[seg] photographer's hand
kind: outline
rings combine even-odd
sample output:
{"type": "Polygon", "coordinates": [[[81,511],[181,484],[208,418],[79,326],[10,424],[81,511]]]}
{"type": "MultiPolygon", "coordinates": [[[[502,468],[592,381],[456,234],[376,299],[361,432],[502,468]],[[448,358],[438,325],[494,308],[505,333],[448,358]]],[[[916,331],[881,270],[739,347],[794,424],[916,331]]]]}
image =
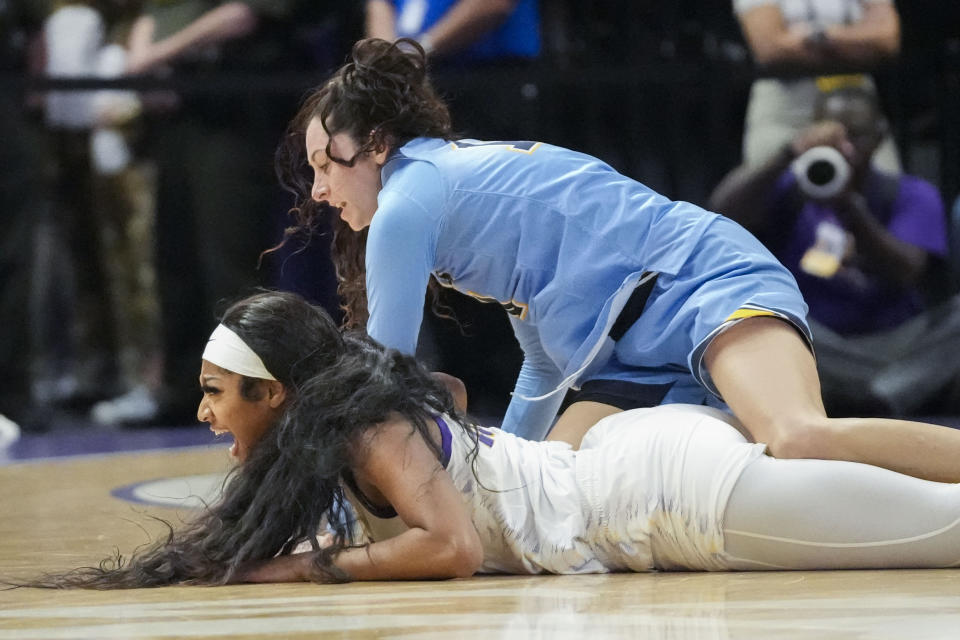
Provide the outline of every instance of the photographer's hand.
{"type": "Polygon", "coordinates": [[[849,139],[846,128],[840,122],[832,120],[825,120],[816,122],[797,133],[789,144],[795,158],[812,148],[820,146],[829,146],[838,150],[849,162],[853,159],[855,151],[854,146],[849,139]]]}
{"type": "Polygon", "coordinates": [[[900,287],[914,287],[921,279],[926,269],[928,258],[927,252],[919,247],[902,241],[889,232],[875,215],[870,210],[868,202],[863,194],[854,189],[848,189],[831,202],[838,217],[855,239],[857,261],[859,268],[883,277],[900,287]]]}

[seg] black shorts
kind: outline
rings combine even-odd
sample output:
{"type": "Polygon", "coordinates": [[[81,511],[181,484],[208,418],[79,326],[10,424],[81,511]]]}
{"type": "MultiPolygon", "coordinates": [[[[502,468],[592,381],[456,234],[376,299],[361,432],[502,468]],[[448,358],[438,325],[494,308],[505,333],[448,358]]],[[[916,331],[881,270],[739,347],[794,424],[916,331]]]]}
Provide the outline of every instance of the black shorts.
{"type": "Polygon", "coordinates": [[[621,380],[603,379],[594,379],[584,382],[579,391],[572,391],[566,395],[563,409],[575,402],[584,401],[598,402],[617,407],[622,410],[651,407],[660,405],[673,383],[657,384],[645,384],[621,380]]]}

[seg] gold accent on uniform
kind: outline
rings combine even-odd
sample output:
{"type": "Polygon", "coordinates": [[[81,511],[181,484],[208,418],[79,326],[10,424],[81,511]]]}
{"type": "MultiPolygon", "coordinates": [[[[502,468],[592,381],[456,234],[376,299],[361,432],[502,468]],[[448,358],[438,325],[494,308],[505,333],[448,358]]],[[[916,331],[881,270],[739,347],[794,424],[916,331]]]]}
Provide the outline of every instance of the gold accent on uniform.
{"type": "Polygon", "coordinates": [[[741,308],[729,316],[724,322],[729,322],[735,320],[753,317],[761,317],[765,316],[780,317],[780,315],[772,311],[761,309],[741,308]]]}
{"type": "Polygon", "coordinates": [[[529,155],[535,152],[542,144],[541,142],[537,142],[528,149],[521,149],[516,147],[512,145],[508,146],[506,150],[529,155]]]}
{"type": "Polygon", "coordinates": [[[863,88],[868,86],[868,82],[867,77],[863,74],[837,74],[839,75],[820,76],[815,79],[816,85],[818,89],[821,93],[829,93],[836,90],[851,87],[863,88]]]}

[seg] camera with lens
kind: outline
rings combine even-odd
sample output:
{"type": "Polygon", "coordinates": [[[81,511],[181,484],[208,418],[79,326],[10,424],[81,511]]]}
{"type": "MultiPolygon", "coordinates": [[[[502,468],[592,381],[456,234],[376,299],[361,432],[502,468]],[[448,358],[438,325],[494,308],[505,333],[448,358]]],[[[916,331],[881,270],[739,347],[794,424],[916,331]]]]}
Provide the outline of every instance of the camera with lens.
{"type": "Polygon", "coordinates": [[[791,166],[801,193],[810,198],[826,200],[835,197],[844,191],[851,177],[851,167],[845,158],[838,150],[831,146],[816,146],[803,153],[794,160],[791,166]]]}

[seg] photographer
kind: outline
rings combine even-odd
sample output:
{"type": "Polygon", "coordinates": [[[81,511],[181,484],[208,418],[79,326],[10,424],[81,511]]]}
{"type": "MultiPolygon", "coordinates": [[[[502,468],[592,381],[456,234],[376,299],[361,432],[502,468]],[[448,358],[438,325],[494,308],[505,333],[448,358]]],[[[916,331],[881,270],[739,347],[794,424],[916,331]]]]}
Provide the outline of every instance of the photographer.
{"type": "Polygon", "coordinates": [[[825,401],[838,412],[857,411],[880,402],[886,411],[899,414],[931,409],[929,402],[955,380],[960,367],[947,345],[960,344],[960,316],[945,309],[929,309],[925,301],[933,277],[943,274],[948,243],[944,207],[936,187],[915,176],[883,174],[871,161],[888,128],[872,92],[859,87],[846,87],[821,95],[817,107],[817,119],[761,166],[740,166],[723,180],[711,197],[712,208],[736,220],[756,235],[793,273],[808,304],[825,401]],[[862,389],[869,389],[872,396],[864,397],[862,389]]]}

